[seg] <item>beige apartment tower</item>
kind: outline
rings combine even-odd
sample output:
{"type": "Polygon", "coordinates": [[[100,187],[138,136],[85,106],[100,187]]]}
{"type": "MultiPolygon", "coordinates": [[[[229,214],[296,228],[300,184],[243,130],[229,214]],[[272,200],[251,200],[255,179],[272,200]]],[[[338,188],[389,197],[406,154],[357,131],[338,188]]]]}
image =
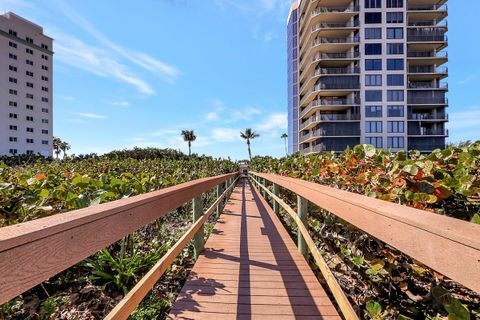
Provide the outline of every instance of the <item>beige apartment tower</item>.
{"type": "Polygon", "coordinates": [[[446,0],[301,0],[293,4],[288,19],[288,89],[289,151],[307,153],[323,151],[340,151],[360,143],[372,144],[378,148],[389,149],[394,151],[414,149],[426,152],[445,147],[448,102],[446,98],[448,87],[445,82],[448,72],[446,65],[448,56],[445,50],[447,46],[447,13],[446,0]]]}
{"type": "Polygon", "coordinates": [[[45,156],[52,156],[52,76],[52,39],[43,34],[43,28],[13,13],[9,12],[0,16],[0,78],[0,155],[39,154],[45,156]]]}

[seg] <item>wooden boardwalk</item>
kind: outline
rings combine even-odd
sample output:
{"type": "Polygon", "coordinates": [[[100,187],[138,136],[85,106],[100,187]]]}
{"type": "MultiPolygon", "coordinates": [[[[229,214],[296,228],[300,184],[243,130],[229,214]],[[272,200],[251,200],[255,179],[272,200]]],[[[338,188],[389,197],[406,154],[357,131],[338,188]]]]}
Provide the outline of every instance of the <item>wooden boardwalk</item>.
{"type": "Polygon", "coordinates": [[[168,319],[341,319],[333,305],[303,257],[298,251],[294,243],[280,221],[267,204],[247,182],[241,182],[235,189],[205,246],[205,250],[198,259],[171,311],[168,319]]]}

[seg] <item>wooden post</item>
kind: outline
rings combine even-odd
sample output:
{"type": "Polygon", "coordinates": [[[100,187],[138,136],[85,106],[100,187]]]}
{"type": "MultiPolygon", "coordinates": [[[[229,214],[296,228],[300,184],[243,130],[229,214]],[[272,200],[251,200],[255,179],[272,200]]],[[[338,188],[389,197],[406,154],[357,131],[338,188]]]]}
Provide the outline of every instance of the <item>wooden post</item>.
{"type": "MultiPolygon", "coordinates": [[[[308,201],[304,198],[300,196],[297,195],[297,214],[300,219],[304,224],[307,229],[308,229],[306,222],[307,221],[308,201]]],[[[307,258],[308,254],[308,248],[305,239],[302,235],[299,229],[297,233],[298,239],[298,244],[297,244],[299,252],[306,258],[307,258]]]]}
{"type": "MultiPolygon", "coordinates": [[[[217,199],[221,196],[222,192],[222,184],[220,184],[216,186],[216,197],[217,199]]],[[[220,216],[222,208],[221,202],[219,202],[216,209],[216,217],[218,218],[220,216]]]]}
{"type": "MultiPolygon", "coordinates": [[[[202,226],[194,237],[193,239],[194,243],[194,252],[195,258],[199,258],[198,257],[203,250],[204,246],[204,227],[202,226]]],[[[203,202],[202,195],[199,196],[194,198],[193,201],[192,207],[193,215],[193,222],[195,222],[200,219],[203,214],[203,202]]]]}
{"type": "MultiPolygon", "coordinates": [[[[273,199],[272,198],[273,204],[273,209],[276,214],[279,214],[280,208],[280,206],[278,202],[273,199]]],[[[273,184],[273,194],[278,197],[280,196],[279,188],[278,184],[274,183],[273,184]]]]}
{"type": "MultiPolygon", "coordinates": [[[[262,194],[265,199],[266,199],[266,192],[263,188],[262,190],[262,194]]],[[[262,184],[265,188],[266,186],[266,180],[264,179],[262,179],[262,184]]]]}

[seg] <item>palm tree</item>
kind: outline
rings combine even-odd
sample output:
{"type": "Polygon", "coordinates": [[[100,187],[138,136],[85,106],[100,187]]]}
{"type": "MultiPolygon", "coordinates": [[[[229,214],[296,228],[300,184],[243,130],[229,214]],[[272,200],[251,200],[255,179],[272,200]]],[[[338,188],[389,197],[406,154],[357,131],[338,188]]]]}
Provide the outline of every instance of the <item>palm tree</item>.
{"type": "Polygon", "coordinates": [[[252,140],[260,136],[259,134],[251,130],[253,129],[249,128],[248,128],[244,131],[246,132],[240,132],[240,137],[246,140],[247,146],[248,146],[248,150],[250,161],[252,160],[250,144],[252,140]]]}
{"type": "Polygon", "coordinates": [[[70,150],[71,147],[69,143],[65,142],[62,141],[60,147],[60,148],[63,152],[63,158],[65,158],[67,154],[66,153],[67,150],[70,150]]]}
{"type": "Polygon", "coordinates": [[[57,160],[58,159],[60,152],[61,154],[61,149],[62,143],[61,139],[57,137],[54,137],[52,143],[54,151],[56,155],[57,160]]]}
{"type": "Polygon", "coordinates": [[[286,156],[288,156],[287,143],[288,134],[287,133],[283,133],[281,136],[282,139],[284,139],[285,150],[286,156]]]}
{"type": "Polygon", "coordinates": [[[189,156],[191,156],[191,143],[197,139],[196,135],[195,135],[193,130],[182,130],[183,141],[188,142],[189,152],[189,156]]]}

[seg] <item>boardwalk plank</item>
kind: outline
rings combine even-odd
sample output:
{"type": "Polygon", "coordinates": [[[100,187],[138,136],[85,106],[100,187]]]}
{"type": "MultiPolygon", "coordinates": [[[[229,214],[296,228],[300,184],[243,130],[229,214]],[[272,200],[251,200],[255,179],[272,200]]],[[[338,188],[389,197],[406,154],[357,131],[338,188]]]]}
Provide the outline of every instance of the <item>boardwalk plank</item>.
{"type": "Polygon", "coordinates": [[[190,274],[169,315],[169,319],[296,319],[341,319],[333,305],[305,260],[298,252],[294,243],[278,218],[247,182],[242,182],[235,189],[201,254],[190,274]]]}

